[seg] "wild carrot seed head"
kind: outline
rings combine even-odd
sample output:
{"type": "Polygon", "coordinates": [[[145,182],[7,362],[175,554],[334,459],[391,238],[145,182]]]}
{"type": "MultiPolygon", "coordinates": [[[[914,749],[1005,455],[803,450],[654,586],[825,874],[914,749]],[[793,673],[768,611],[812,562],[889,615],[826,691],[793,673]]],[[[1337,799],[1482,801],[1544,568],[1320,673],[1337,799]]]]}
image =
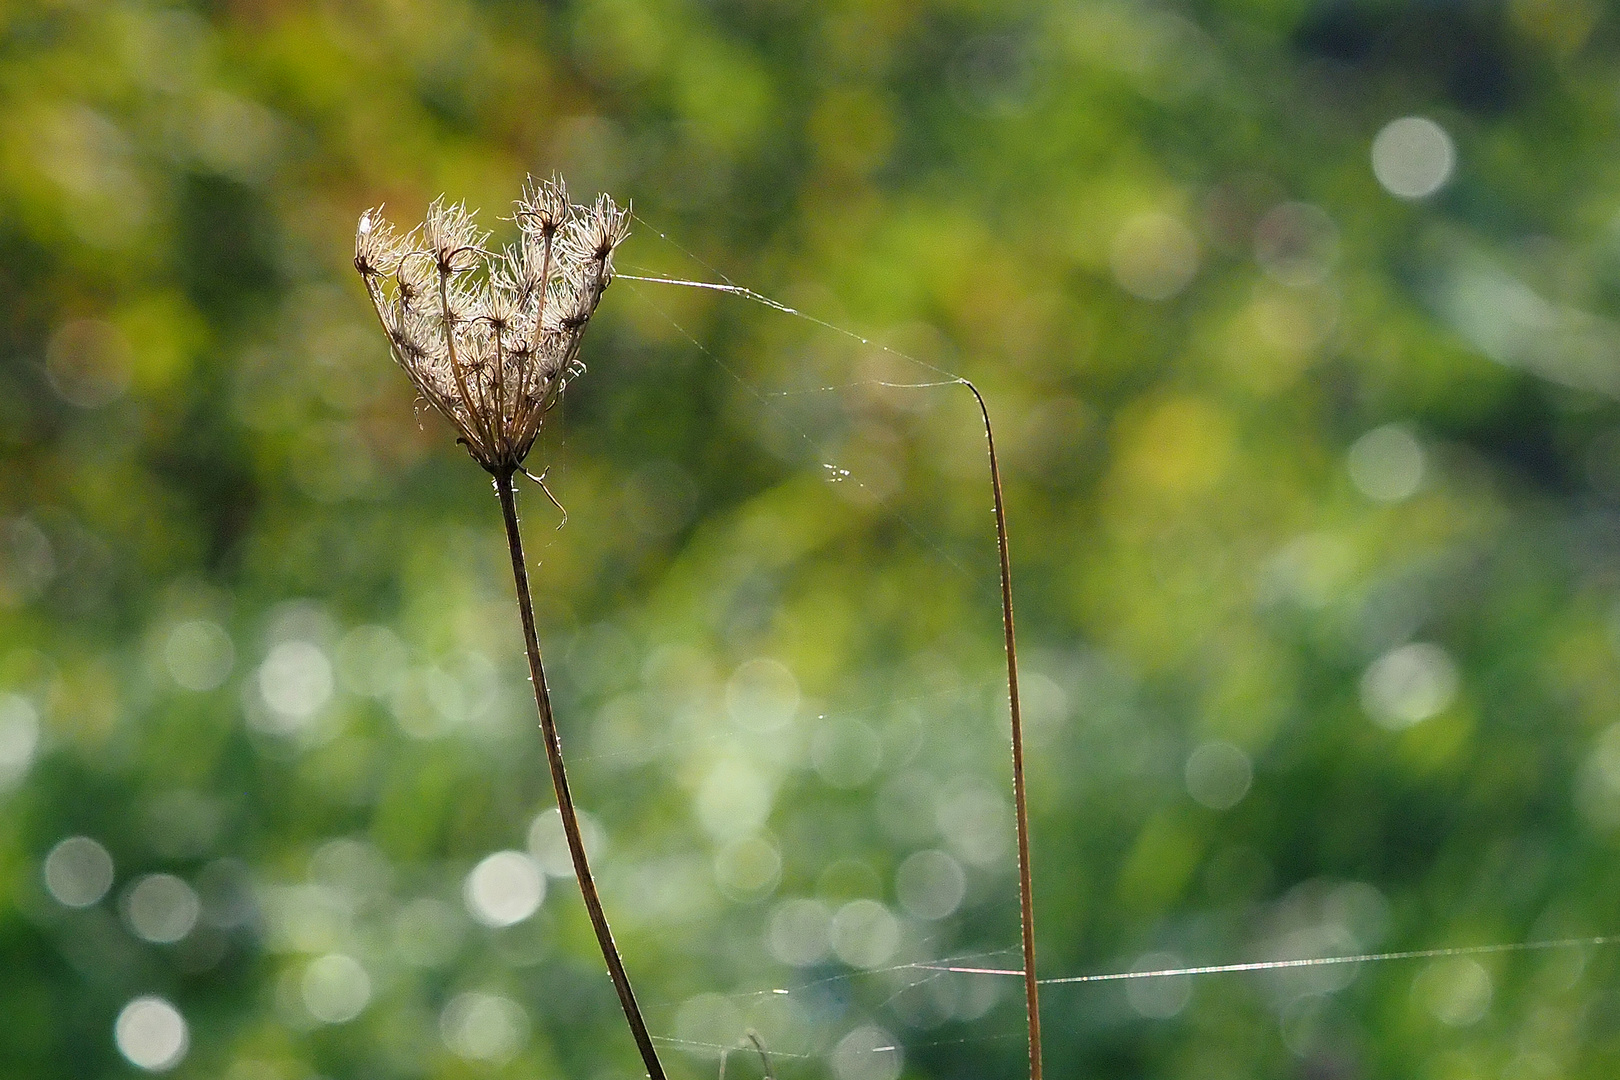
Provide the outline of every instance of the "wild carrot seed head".
{"type": "Polygon", "coordinates": [[[357,227],[354,260],[398,362],[423,398],[452,424],[473,457],[491,473],[508,475],[520,467],[569,380],[585,370],[579,358],[580,338],[613,275],[612,252],[628,235],[628,213],[603,194],[590,207],[570,203],[562,180],[531,181],[515,205],[520,241],[496,254],[464,205],[435,200],[421,226],[401,237],[376,209],[364,212],[357,227]]]}

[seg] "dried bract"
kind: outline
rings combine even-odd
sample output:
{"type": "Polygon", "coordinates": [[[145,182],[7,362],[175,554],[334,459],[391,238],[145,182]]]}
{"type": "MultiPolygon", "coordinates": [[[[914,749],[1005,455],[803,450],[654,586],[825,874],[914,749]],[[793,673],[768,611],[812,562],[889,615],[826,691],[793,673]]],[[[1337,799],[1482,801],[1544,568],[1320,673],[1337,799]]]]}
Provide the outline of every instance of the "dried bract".
{"type": "Polygon", "coordinates": [[[374,209],[362,214],[355,237],[355,262],[396,359],[423,398],[450,422],[473,457],[493,475],[510,475],[519,468],[568,382],[585,369],[579,358],[580,338],[613,275],[612,252],[628,236],[628,213],[603,194],[590,206],[571,204],[562,181],[530,182],[515,206],[520,241],[496,254],[464,205],[435,201],[422,225],[403,237],[374,209]]]}

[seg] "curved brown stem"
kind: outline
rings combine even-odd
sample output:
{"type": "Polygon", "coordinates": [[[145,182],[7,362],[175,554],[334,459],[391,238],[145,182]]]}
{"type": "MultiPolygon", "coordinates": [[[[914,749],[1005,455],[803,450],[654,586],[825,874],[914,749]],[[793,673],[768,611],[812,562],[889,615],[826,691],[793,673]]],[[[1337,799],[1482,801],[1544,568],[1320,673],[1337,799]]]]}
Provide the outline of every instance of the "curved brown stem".
{"type": "Polygon", "coordinates": [[[615,944],[587,860],[575,807],[572,799],[543,670],[521,540],[512,472],[495,474],[495,482],[505,524],[527,654],[543,738],[564,831],[582,896],[611,978],[632,1033],[651,1080],[666,1080],[663,1070],[615,944]]]}
{"type": "Polygon", "coordinates": [[[1002,486],[992,428],[986,402],[977,387],[967,379],[960,379],[977,400],[986,431],[1000,562],[1000,577],[1011,724],[1024,980],[1025,984],[1031,1080],[1042,1080],[1042,1062],[1029,837],[1020,700],[1019,695],[1009,550],[1002,486]]]}
{"type": "MultiPolygon", "coordinates": [[[[960,383],[973,394],[980,410],[986,432],[1000,563],[1000,579],[1011,726],[1023,959],[1031,1080],[1043,1080],[1037,974],[1036,974],[1032,883],[1020,699],[1018,681],[1009,549],[1002,485],[991,420],[984,397],[972,382],[927,364],[922,364],[946,377],[946,383],[897,384],[882,382],[877,384],[899,388],[921,388],[960,383]]],[[[748,289],[733,284],[622,274],[626,279],[716,291],[736,295],[787,314],[807,320],[866,345],[868,341],[853,332],[807,314],[748,289]]],[[[884,346],[884,350],[912,360],[884,346]]]]}

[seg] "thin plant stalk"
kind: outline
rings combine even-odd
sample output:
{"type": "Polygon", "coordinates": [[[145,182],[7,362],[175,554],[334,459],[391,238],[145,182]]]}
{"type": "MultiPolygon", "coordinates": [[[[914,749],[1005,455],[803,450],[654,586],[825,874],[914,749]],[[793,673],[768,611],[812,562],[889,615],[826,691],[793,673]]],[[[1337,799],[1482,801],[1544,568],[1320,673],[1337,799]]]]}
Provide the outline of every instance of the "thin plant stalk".
{"type": "Polygon", "coordinates": [[[1020,698],[1019,691],[1008,535],[1001,478],[990,417],[984,397],[971,381],[960,379],[976,399],[985,426],[999,554],[1002,612],[1007,668],[1018,859],[1021,929],[1031,1080],[1042,1080],[1042,1059],[1032,891],[1032,882],[1020,698]]]}
{"type": "Polygon", "coordinates": [[[746,1037],[758,1054],[761,1060],[764,1080],[776,1080],[768,1052],[759,1034],[752,1030],[748,1030],[746,1037]]]}
{"type": "Polygon", "coordinates": [[[560,814],[575,873],[589,917],[626,1018],[651,1080],[665,1080],[665,1075],[616,946],[587,859],[563,759],[560,740],[555,723],[539,647],[521,539],[512,471],[495,474],[495,482],[505,525],[527,655],[543,737],[560,814]]]}
{"type": "MultiPolygon", "coordinates": [[[[769,1054],[759,1034],[750,1029],[745,1035],[745,1039],[757,1053],[761,1061],[763,1080],[776,1080],[769,1054]]],[[[717,1080],[726,1080],[727,1065],[730,1054],[737,1049],[747,1049],[740,1046],[721,1050],[718,1076],[717,1080]]]]}
{"type": "MultiPolygon", "coordinates": [[[[971,381],[927,364],[922,364],[948,377],[948,382],[909,384],[878,382],[884,387],[917,389],[960,383],[974,395],[985,427],[998,543],[1003,626],[1007,664],[1019,878],[1020,916],[1031,1080],[1042,1080],[1043,1073],[1035,944],[1030,850],[1020,697],[1019,693],[1008,534],[1002,484],[990,416],[984,396],[971,381]]],[[[867,338],[736,284],[623,274],[629,280],[710,290],[729,294],[811,322],[867,345],[867,338]]],[[[918,363],[923,363],[883,346],[884,350],[918,363]]]]}

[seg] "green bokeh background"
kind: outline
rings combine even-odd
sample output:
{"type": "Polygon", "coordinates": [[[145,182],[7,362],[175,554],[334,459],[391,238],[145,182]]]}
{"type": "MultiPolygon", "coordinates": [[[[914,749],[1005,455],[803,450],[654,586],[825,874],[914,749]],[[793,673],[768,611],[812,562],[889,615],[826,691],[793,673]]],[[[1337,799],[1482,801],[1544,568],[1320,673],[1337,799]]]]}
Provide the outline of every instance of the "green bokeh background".
{"type": "MultiPolygon", "coordinates": [[[[540,626],[579,801],[595,821],[603,898],[673,1077],[717,1077],[722,1047],[757,1029],[785,1079],[1025,1076],[1018,980],[906,968],[945,956],[1018,966],[1004,690],[984,437],[965,391],[877,387],[961,372],[985,389],[1004,452],[1030,728],[1035,877],[1041,974],[1543,940],[1620,931],[1620,407],[1620,22],[1597,0],[1185,0],[834,0],[241,0],[185,5],[14,0],[0,11],[0,1075],[43,1079],[136,1076],[113,1036],[127,1002],[157,994],[186,1020],[182,1078],[635,1077],[639,1069],[570,877],[552,876],[538,912],[502,929],[478,921],[474,866],[503,850],[561,871],[491,485],[392,368],[349,260],[356,217],[378,202],[409,226],[437,194],[466,200],[498,234],[527,171],[635,204],[620,270],[739,282],[856,333],[854,337],[718,294],[622,280],[610,289],[584,343],[587,364],[532,458],[570,515],[523,491],[540,626]],[[1455,168],[1435,193],[1397,198],[1373,170],[1375,135],[1414,114],[1449,132],[1455,168]]],[[[1620,1066],[1620,968],[1613,948],[1570,948],[1291,972],[1045,989],[1049,1075],[1102,1078],[1611,1078],[1620,1066]]],[[[732,1056],[726,1076],[759,1076],[756,1059],[732,1056]]]]}

